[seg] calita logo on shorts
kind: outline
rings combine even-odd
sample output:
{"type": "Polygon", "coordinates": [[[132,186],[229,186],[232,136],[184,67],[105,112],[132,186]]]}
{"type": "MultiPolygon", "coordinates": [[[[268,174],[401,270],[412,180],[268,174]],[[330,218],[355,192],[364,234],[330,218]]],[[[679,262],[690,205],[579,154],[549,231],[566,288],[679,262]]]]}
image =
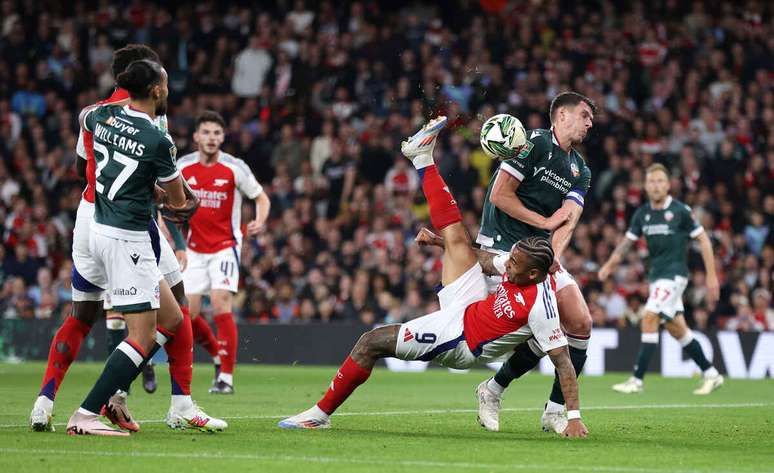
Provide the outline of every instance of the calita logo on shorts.
{"type": "Polygon", "coordinates": [[[674,218],[674,214],[670,211],[667,211],[664,216],[666,221],[668,222],[672,220],[674,218]]]}
{"type": "Polygon", "coordinates": [[[137,288],[135,287],[131,287],[129,288],[117,288],[112,291],[112,294],[116,296],[132,296],[137,295],[137,288]]]}

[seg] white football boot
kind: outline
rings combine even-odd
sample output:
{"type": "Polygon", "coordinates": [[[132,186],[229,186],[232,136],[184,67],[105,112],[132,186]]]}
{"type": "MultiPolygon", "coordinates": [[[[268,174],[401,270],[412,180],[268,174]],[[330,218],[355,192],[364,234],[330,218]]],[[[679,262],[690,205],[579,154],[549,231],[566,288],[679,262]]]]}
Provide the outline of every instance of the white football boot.
{"type": "Polygon", "coordinates": [[[431,160],[433,151],[437,136],[447,123],[447,117],[443,116],[439,116],[431,120],[416,133],[405,141],[401,142],[401,150],[405,157],[412,160],[417,157],[423,155],[429,155],[431,160]]]}
{"type": "Polygon", "coordinates": [[[558,411],[554,411],[544,410],[544,411],[541,417],[541,427],[544,432],[552,432],[560,434],[564,433],[565,429],[567,428],[568,422],[565,411],[564,410],[558,411]]]}
{"type": "Polygon", "coordinates": [[[478,419],[479,424],[488,430],[496,432],[499,431],[499,414],[501,407],[501,398],[488,387],[488,379],[478,385],[476,392],[479,404],[478,419]]]}
{"type": "Polygon", "coordinates": [[[626,394],[641,393],[644,391],[644,386],[643,381],[637,378],[632,376],[625,382],[613,385],[612,389],[618,392],[626,394]]]}
{"type": "Polygon", "coordinates": [[[33,431],[42,432],[46,431],[51,432],[55,431],[52,421],[53,417],[53,402],[47,396],[39,396],[34,403],[29,420],[30,426],[33,431]]]}
{"type": "Polygon", "coordinates": [[[70,418],[67,425],[67,435],[86,435],[109,436],[129,436],[129,433],[111,427],[101,422],[97,414],[90,414],[82,413],[79,408],[70,418]]]}
{"type": "Polygon", "coordinates": [[[697,395],[707,395],[711,393],[715,390],[721,387],[724,383],[724,377],[719,374],[714,374],[716,375],[704,376],[702,386],[692,392],[697,395]]]}
{"type": "Polygon", "coordinates": [[[212,417],[203,411],[194,401],[190,400],[189,402],[181,403],[184,405],[171,406],[166,416],[165,421],[168,426],[173,429],[196,429],[206,432],[224,431],[228,426],[226,421],[212,417]]]}
{"type": "Polygon", "coordinates": [[[326,429],[331,427],[330,416],[324,412],[315,404],[313,407],[294,416],[283,420],[278,423],[278,427],[289,429],[326,429]]]}

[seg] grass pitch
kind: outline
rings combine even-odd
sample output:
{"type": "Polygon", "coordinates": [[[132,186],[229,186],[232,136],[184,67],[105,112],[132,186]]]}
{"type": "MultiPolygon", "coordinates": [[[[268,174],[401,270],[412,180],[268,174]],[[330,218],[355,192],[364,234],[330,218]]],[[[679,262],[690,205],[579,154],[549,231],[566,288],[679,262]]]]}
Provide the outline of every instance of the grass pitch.
{"type": "Polygon", "coordinates": [[[287,472],[445,472],[568,471],[642,473],[679,472],[751,472],[774,471],[774,381],[727,380],[727,384],[707,398],[690,394],[699,381],[648,376],[644,395],[623,395],[613,392],[609,386],[626,378],[624,374],[581,379],[582,413],[591,435],[586,440],[569,440],[541,432],[538,419],[552,379],[535,373],[515,382],[505,396],[500,433],[486,432],[476,422],[475,386],[493,372],[477,369],[465,374],[452,374],[445,370],[432,370],[422,373],[393,373],[377,367],[368,383],[362,386],[334,417],[331,431],[289,431],[276,428],[277,421],[311,406],[319,398],[335,372],[335,367],[238,366],[235,396],[208,396],[211,367],[196,365],[193,396],[209,413],[229,420],[229,431],[212,435],[192,431],[174,432],[161,422],[170,402],[165,364],[156,368],[161,388],[150,396],[136,382],[129,403],[136,418],[142,420],[142,431],[127,439],[66,436],[64,424],[92,384],[103,365],[75,363],[59,393],[55,410],[57,433],[33,433],[25,426],[45,367],[40,363],[0,364],[0,473],[35,472],[213,472],[228,473],[246,471],[287,472]]]}

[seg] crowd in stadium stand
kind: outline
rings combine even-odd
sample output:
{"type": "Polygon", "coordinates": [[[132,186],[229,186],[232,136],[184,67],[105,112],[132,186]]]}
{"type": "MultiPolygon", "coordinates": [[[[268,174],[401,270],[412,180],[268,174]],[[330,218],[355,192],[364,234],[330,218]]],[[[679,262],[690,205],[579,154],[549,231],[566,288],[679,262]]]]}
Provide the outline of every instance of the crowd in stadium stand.
{"type": "MultiPolygon", "coordinates": [[[[477,144],[483,119],[501,111],[519,117],[527,128],[549,128],[547,109],[552,96],[568,88],[590,96],[601,107],[582,152],[593,173],[585,211],[563,261],[585,293],[596,327],[634,325],[647,296],[643,242],[606,284],[600,284],[595,273],[621,237],[635,208],[644,202],[643,168],[656,161],[672,170],[672,196],[690,204],[712,239],[721,283],[721,302],[708,307],[701,259],[695,248],[690,254],[691,284],[685,295],[686,314],[692,327],[747,331],[774,330],[772,298],[774,258],[774,18],[765,2],[633,2],[624,9],[610,2],[502,1],[447,1],[442,8],[415,2],[276,1],[255,3],[210,1],[172,7],[141,0],[122,8],[109,2],[60,3],[0,1],[0,216],[5,225],[0,253],[0,318],[59,318],[69,313],[71,232],[82,186],[75,172],[78,111],[110,94],[114,82],[110,69],[112,51],[132,41],[156,48],[169,74],[170,128],[181,154],[192,151],[192,127],[197,113],[209,108],[219,111],[228,122],[225,150],[245,160],[273,201],[271,219],[259,239],[243,244],[241,281],[236,312],[244,323],[361,321],[367,324],[403,321],[436,309],[435,289],[440,280],[440,249],[420,249],[412,242],[417,229],[430,223],[415,171],[399,153],[399,142],[437,113],[451,117],[434,154],[475,238],[487,184],[498,163],[486,157],[477,144]]],[[[243,223],[250,220],[254,209],[243,207],[243,223]]]]}

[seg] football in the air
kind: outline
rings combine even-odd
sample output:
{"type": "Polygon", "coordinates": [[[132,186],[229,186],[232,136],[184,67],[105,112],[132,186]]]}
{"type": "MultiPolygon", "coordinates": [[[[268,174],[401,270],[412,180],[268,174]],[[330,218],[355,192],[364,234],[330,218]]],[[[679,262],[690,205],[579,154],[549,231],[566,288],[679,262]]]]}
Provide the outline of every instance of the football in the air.
{"type": "Polygon", "coordinates": [[[486,120],[481,129],[480,136],[480,142],[483,150],[490,158],[502,160],[509,159],[516,155],[526,142],[526,130],[518,118],[508,114],[497,114],[486,120]]]}

